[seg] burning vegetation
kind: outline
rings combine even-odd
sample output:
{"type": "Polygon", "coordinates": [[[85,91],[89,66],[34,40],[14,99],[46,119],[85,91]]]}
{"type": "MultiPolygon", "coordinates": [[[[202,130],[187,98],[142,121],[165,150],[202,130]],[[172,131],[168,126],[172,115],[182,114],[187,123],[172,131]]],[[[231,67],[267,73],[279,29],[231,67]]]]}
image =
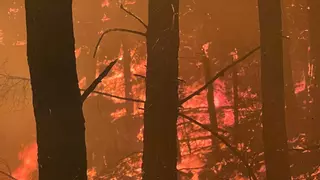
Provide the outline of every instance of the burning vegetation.
{"type": "MultiPolygon", "coordinates": [[[[268,91],[274,92],[272,99],[280,93],[272,89],[272,82],[260,81],[266,70],[261,66],[266,66],[259,55],[268,50],[267,39],[261,38],[259,43],[259,22],[268,24],[268,20],[262,18],[256,1],[238,2],[231,0],[225,2],[192,0],[180,1],[180,6],[170,6],[173,20],[170,32],[176,30],[180,37],[180,44],[178,60],[179,74],[176,79],[170,79],[171,83],[176,83],[178,96],[176,117],[177,137],[169,141],[177,143],[176,172],[179,180],[209,180],[213,179],[258,180],[273,177],[268,172],[268,154],[266,142],[266,126],[263,117],[265,102],[269,102],[264,93],[268,91]],[[179,17],[180,27],[175,27],[175,17],[179,17]]],[[[159,76],[157,66],[163,70],[170,69],[162,77],[169,77],[170,73],[174,74],[171,64],[164,65],[150,60],[151,57],[160,59],[161,52],[173,56],[165,46],[161,51],[157,43],[170,45],[162,36],[153,44],[156,52],[150,51],[150,32],[162,34],[151,28],[164,28],[151,21],[158,18],[154,15],[147,16],[147,6],[145,1],[123,0],[125,1],[97,0],[87,3],[76,0],[73,7],[73,18],[75,33],[75,56],[77,65],[78,81],[81,97],[86,129],[87,165],[87,179],[92,180],[135,180],[142,179],[149,180],[145,174],[147,164],[142,150],[148,149],[144,143],[152,144],[149,139],[145,139],[146,130],[145,125],[150,128],[150,124],[144,124],[145,114],[148,110],[153,111],[151,100],[157,99],[162,105],[168,103],[173,96],[154,97],[147,93],[156,91],[147,85],[163,84],[167,88],[174,88],[159,76]],[[149,26],[144,23],[149,17],[149,26]],[[92,7],[88,13],[87,5],[92,7]]],[[[312,24],[314,16],[320,15],[310,11],[310,5],[320,12],[320,5],[312,0],[301,1],[287,0],[282,3],[283,38],[283,83],[284,99],[273,103],[278,104],[284,103],[284,107],[286,126],[282,129],[287,139],[287,148],[277,150],[286,153],[291,179],[298,180],[310,179],[315,180],[320,179],[320,135],[318,130],[320,118],[317,114],[320,94],[318,79],[320,60],[316,53],[320,51],[319,25],[312,24]]],[[[38,146],[35,138],[30,144],[20,149],[17,157],[20,163],[12,172],[4,160],[0,167],[0,178],[23,180],[41,180],[38,175],[38,146]]],[[[6,6],[0,7],[1,13],[7,12],[8,19],[0,15],[0,53],[9,48],[26,45],[21,32],[13,33],[7,24],[18,23],[17,17],[21,16],[25,6],[19,1],[6,0],[6,6]]],[[[11,75],[4,70],[0,75],[0,91],[1,101],[10,100],[10,94],[22,95],[13,90],[23,87],[30,98],[31,94],[24,82],[30,82],[29,78],[11,75]]],[[[168,138],[164,130],[162,138],[168,138]]],[[[164,128],[159,120],[159,128],[164,128]]],[[[165,163],[171,160],[158,160],[165,163]]],[[[280,84],[274,84],[275,90],[280,84]]],[[[172,0],[172,5],[179,2],[172,0]]],[[[163,167],[159,172],[166,172],[163,167]]],[[[174,36],[168,32],[167,37],[174,36]]],[[[152,146],[158,146],[156,141],[152,146]]]]}

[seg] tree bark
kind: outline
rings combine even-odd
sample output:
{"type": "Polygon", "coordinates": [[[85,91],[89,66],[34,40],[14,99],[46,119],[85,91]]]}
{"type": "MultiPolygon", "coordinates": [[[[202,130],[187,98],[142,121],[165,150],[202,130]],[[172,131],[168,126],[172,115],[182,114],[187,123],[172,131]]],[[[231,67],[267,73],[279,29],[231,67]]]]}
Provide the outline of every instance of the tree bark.
{"type": "Polygon", "coordinates": [[[320,103],[320,52],[320,24],[319,26],[320,18],[320,1],[316,0],[308,0],[308,3],[310,8],[309,12],[309,16],[310,48],[311,62],[314,66],[314,70],[315,76],[313,80],[313,86],[311,90],[311,95],[313,98],[313,103],[311,109],[311,127],[310,140],[313,141],[319,141],[320,139],[319,127],[320,125],[320,113],[319,109],[320,103]]]}
{"type": "Polygon", "coordinates": [[[267,179],[278,180],[287,180],[291,179],[288,158],[288,152],[285,119],[285,104],[284,85],[283,62],[282,25],[281,12],[281,0],[258,0],[259,10],[260,27],[261,59],[262,102],[262,113],[264,152],[267,175],[267,179]]]}
{"type": "Polygon", "coordinates": [[[177,162],[177,126],[176,126],[178,114],[178,62],[179,40],[179,0],[149,0],[149,22],[147,34],[147,49],[148,57],[147,61],[146,92],[146,98],[144,120],[144,149],[142,171],[143,169],[143,180],[177,180],[177,172],[176,168],[177,162]]]}
{"type": "Polygon", "coordinates": [[[84,118],[82,110],[82,105],[76,70],[76,68],[72,14],[72,0],[41,1],[39,0],[25,0],[26,11],[27,33],[27,53],[32,87],[34,111],[36,123],[38,151],[39,179],[42,180],[87,180],[86,172],[87,168],[86,155],[84,118]]]}

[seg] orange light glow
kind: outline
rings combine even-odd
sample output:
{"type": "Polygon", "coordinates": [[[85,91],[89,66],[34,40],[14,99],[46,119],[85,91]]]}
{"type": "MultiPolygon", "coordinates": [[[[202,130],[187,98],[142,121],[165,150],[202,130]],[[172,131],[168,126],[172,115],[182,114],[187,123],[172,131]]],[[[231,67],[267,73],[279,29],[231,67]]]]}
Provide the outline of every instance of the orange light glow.
{"type": "Polygon", "coordinates": [[[109,7],[110,5],[110,4],[109,0],[103,0],[102,5],[101,3],[101,7],[109,7]]]}
{"type": "Polygon", "coordinates": [[[76,59],[78,59],[81,53],[82,48],[81,47],[76,49],[75,50],[75,55],[76,59]]]}
{"type": "Polygon", "coordinates": [[[114,121],[126,115],[126,109],[124,108],[120,109],[117,109],[115,112],[111,113],[111,117],[113,118],[113,122],[114,121]]]}
{"type": "Polygon", "coordinates": [[[94,180],[97,175],[96,169],[97,168],[93,167],[87,170],[87,172],[88,180],[94,180]]]}
{"type": "Polygon", "coordinates": [[[30,180],[32,173],[36,171],[37,169],[37,145],[35,142],[25,147],[19,154],[19,159],[21,162],[20,166],[13,172],[13,177],[14,177],[19,180],[30,180]]]}

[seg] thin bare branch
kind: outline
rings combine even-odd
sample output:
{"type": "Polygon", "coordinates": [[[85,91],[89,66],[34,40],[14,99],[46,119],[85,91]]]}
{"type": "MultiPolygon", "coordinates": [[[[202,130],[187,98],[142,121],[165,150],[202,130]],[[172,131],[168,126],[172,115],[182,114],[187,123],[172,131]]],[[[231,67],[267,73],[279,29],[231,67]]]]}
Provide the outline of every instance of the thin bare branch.
{"type": "Polygon", "coordinates": [[[124,32],[140,35],[146,37],[146,33],[138,31],[128,29],[120,28],[111,28],[113,29],[108,29],[102,33],[102,34],[99,39],[95,48],[94,54],[93,56],[95,59],[97,51],[100,44],[102,40],[105,35],[111,32],[124,32]]]}
{"type": "Polygon", "coordinates": [[[115,60],[108,65],[105,69],[92,83],[84,92],[81,97],[83,103],[86,100],[87,98],[94,90],[97,86],[102,80],[102,79],[106,77],[112,68],[116,63],[118,61],[117,59],[115,60]]]}
{"type": "MultiPolygon", "coordinates": [[[[145,101],[144,100],[129,98],[122,97],[115,95],[103,92],[97,91],[92,91],[92,93],[98,94],[100,95],[107,96],[109,97],[118,99],[123,100],[131,101],[139,103],[145,103],[145,101]]],[[[6,77],[8,79],[14,79],[12,80],[16,79],[19,80],[30,81],[30,79],[25,77],[13,76],[2,74],[0,74],[0,76],[6,77]]],[[[84,92],[87,89],[79,89],[84,92]]]]}
{"type": "MultiPolygon", "coordinates": [[[[135,76],[139,78],[146,79],[146,76],[138,74],[132,74],[135,76]]],[[[180,78],[178,78],[178,80],[179,82],[186,83],[186,81],[180,78]]]]}
{"type": "Polygon", "coordinates": [[[185,98],[180,101],[180,105],[184,104],[186,102],[195,96],[200,94],[203,91],[211,84],[220,77],[224,75],[225,72],[236,65],[245,60],[251,55],[260,49],[260,45],[252,50],[244,56],[243,57],[227,66],[219,72],[210,80],[203,86],[185,98]]]}
{"type": "Polygon", "coordinates": [[[15,178],[11,175],[2,171],[0,171],[0,175],[1,174],[13,180],[18,180],[15,178]]]}
{"type": "Polygon", "coordinates": [[[248,173],[248,176],[252,178],[253,180],[257,180],[257,178],[254,173],[250,165],[244,156],[238,151],[236,147],[232,146],[224,137],[220,135],[216,132],[213,131],[210,127],[202,125],[202,124],[190,117],[181,113],[179,113],[179,117],[180,116],[199,126],[204,129],[208,131],[214,136],[227,146],[233,154],[239,158],[243,163],[247,169],[248,173]]]}
{"type": "MultiPolygon", "coordinates": [[[[145,103],[145,101],[139,99],[127,98],[114,95],[111,94],[98,91],[93,91],[92,93],[98,94],[100,95],[107,96],[109,97],[118,99],[123,100],[135,102],[140,103],[145,103]]],[[[81,91],[86,91],[83,89],[81,89],[81,91]]]]}
{"type": "MultiPolygon", "coordinates": [[[[210,124],[203,124],[195,120],[188,116],[189,117],[188,121],[199,126],[200,127],[208,131],[212,131],[211,127],[210,129],[210,124]]],[[[221,128],[217,128],[217,130],[223,133],[231,133],[226,130],[221,128]]],[[[182,113],[179,113],[181,114],[181,117],[187,116],[182,113]]]]}
{"type": "Polygon", "coordinates": [[[28,78],[15,76],[11,76],[2,74],[0,74],[0,76],[5,76],[9,79],[14,79],[27,80],[29,81],[31,79],[28,78]]]}
{"type": "Polygon", "coordinates": [[[5,159],[1,158],[0,159],[0,163],[4,164],[4,165],[7,169],[9,173],[7,174],[11,175],[12,173],[11,169],[8,163],[5,159]]]}
{"type": "Polygon", "coordinates": [[[147,29],[149,27],[145,24],[147,23],[144,23],[142,19],[138,17],[134,14],[128,10],[124,8],[123,4],[121,4],[120,7],[121,9],[134,18],[138,21],[147,29]]]}
{"type": "Polygon", "coordinates": [[[146,76],[138,74],[133,74],[134,76],[144,79],[146,79],[146,76]]]}

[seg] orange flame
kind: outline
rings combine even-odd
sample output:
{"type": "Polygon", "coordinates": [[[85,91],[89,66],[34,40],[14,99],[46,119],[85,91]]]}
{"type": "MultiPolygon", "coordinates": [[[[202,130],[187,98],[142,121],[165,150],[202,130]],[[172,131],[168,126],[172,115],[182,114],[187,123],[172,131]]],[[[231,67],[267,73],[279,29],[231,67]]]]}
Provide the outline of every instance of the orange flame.
{"type": "Polygon", "coordinates": [[[19,180],[30,180],[31,176],[31,174],[37,170],[37,145],[35,142],[25,147],[19,154],[19,160],[22,161],[20,165],[13,173],[13,177],[14,177],[19,180]]]}
{"type": "Polygon", "coordinates": [[[110,5],[110,4],[109,0],[104,0],[101,5],[101,7],[109,7],[110,5]]]}
{"type": "Polygon", "coordinates": [[[96,169],[97,168],[93,167],[87,170],[87,172],[88,180],[94,180],[97,175],[96,169]]]}
{"type": "Polygon", "coordinates": [[[209,47],[211,43],[212,42],[209,42],[205,43],[202,47],[202,49],[205,54],[207,58],[209,57],[208,52],[209,47]]]}
{"type": "Polygon", "coordinates": [[[80,56],[82,48],[81,47],[76,49],[75,50],[75,56],[77,60],[79,56],[80,56]]]}
{"type": "Polygon", "coordinates": [[[115,112],[111,113],[111,117],[113,118],[113,122],[114,121],[126,115],[126,109],[124,108],[120,109],[117,109],[115,112]]]}

